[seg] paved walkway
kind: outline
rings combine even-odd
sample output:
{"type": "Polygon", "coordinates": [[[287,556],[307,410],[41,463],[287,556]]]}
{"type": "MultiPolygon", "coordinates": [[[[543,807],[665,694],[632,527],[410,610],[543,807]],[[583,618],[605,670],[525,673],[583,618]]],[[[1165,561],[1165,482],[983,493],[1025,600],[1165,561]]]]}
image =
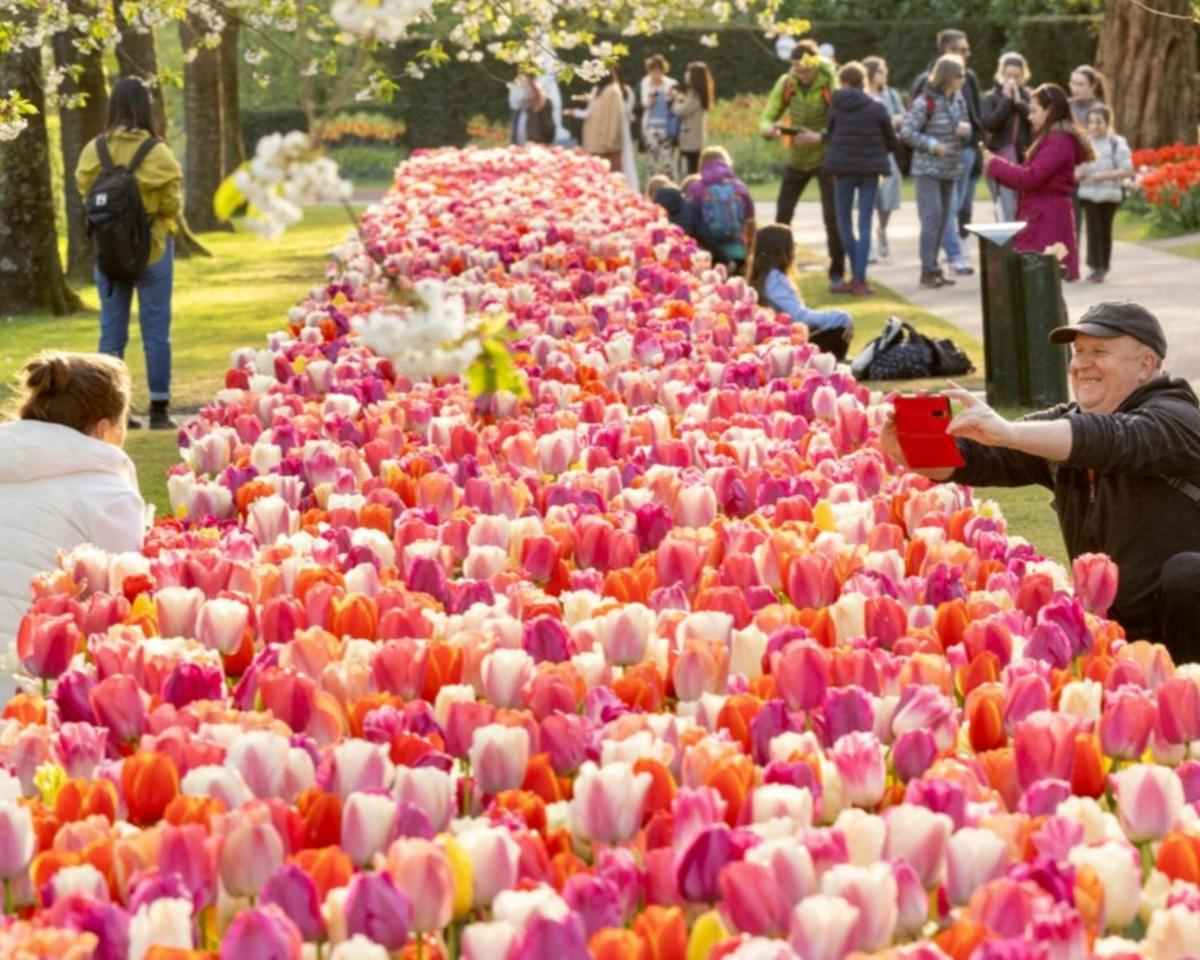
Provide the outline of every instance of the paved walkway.
{"type": "MultiPolygon", "coordinates": [[[[1170,349],[1167,360],[1168,372],[1185,377],[1200,391],[1200,262],[1159,247],[1117,242],[1114,247],[1112,271],[1101,286],[1081,281],[1063,285],[1069,314],[1073,320],[1094,303],[1104,300],[1132,299],[1141,302],[1157,315],[1165,330],[1170,349]]],[[[919,287],[918,225],[915,202],[905,201],[889,223],[890,263],[871,265],[867,278],[889,286],[905,298],[953,324],[974,337],[982,339],[979,274],[957,278],[956,286],[933,289],[919,287]]],[[[825,251],[825,239],[818,202],[801,202],[792,225],[798,243],[814,251],[825,251]]],[[[989,222],[993,220],[992,205],[986,201],[975,203],[975,218],[989,222]]],[[[774,203],[758,203],[759,223],[770,223],[774,215],[774,203]]],[[[969,240],[971,264],[978,266],[978,239],[969,240]]]]}

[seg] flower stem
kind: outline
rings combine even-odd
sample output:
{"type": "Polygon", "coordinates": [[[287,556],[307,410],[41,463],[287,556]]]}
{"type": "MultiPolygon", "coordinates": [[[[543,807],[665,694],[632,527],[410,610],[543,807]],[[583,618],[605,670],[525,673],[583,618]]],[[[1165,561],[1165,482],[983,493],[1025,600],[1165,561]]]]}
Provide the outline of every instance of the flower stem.
{"type": "Polygon", "coordinates": [[[3,880],[4,902],[4,912],[5,916],[11,916],[15,911],[15,907],[13,901],[10,878],[6,877],[3,880]]]}

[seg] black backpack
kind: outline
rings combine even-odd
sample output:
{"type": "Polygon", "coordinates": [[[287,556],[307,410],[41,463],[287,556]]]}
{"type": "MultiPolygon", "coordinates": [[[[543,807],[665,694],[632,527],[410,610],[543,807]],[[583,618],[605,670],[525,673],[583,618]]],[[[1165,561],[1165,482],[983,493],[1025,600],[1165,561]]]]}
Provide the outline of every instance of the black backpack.
{"type": "Polygon", "coordinates": [[[157,138],[149,137],[141,143],[127,166],[114,166],[105,136],[97,137],[96,146],[102,169],[86,199],[85,220],[88,234],[92,241],[99,271],[112,282],[135,283],[145,268],[149,257],[152,224],[144,209],[134,174],[141,163],[158,142],[157,138]]]}
{"type": "Polygon", "coordinates": [[[888,320],[882,333],[868,344],[852,363],[852,373],[858,380],[892,380],[915,379],[939,376],[957,376],[972,372],[975,368],[964,352],[949,339],[935,340],[920,333],[912,326],[896,316],[888,320]]]}

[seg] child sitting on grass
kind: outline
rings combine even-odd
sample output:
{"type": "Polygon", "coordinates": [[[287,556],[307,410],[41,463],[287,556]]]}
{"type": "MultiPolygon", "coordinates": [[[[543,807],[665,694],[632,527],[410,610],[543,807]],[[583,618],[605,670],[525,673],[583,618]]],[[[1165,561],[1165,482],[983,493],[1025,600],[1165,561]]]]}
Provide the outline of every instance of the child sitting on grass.
{"type": "Polygon", "coordinates": [[[684,195],[697,209],[698,240],[712,253],[714,264],[725,264],[730,275],[741,275],[755,230],[755,212],[753,200],[745,183],[736,177],[729,154],[723,147],[713,146],[705,149],[700,156],[699,180],[684,187],[684,195]]]}
{"type": "Polygon", "coordinates": [[[749,279],[758,296],[760,303],[780,313],[786,314],[795,322],[804,324],[809,330],[809,339],[823,351],[832,353],[839,362],[846,357],[853,334],[853,323],[848,313],[838,310],[819,311],[807,308],[789,275],[795,254],[794,238],[789,227],[772,223],[758,230],[754,240],[749,279]]]}
{"type": "Polygon", "coordinates": [[[669,177],[659,175],[651,178],[647,186],[647,195],[667,212],[670,222],[679,227],[691,237],[696,238],[698,225],[697,210],[694,204],[687,200],[682,191],[669,177]]]}

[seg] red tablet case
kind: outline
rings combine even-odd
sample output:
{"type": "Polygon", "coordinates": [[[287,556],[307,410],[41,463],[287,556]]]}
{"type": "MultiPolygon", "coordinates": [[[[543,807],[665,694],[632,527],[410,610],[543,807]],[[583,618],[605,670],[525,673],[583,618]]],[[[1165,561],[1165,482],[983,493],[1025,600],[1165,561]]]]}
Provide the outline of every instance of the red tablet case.
{"type": "Polygon", "coordinates": [[[909,396],[896,398],[893,402],[899,444],[910,467],[923,469],[959,467],[965,464],[955,440],[945,432],[952,418],[949,399],[941,396],[909,396]]]}

